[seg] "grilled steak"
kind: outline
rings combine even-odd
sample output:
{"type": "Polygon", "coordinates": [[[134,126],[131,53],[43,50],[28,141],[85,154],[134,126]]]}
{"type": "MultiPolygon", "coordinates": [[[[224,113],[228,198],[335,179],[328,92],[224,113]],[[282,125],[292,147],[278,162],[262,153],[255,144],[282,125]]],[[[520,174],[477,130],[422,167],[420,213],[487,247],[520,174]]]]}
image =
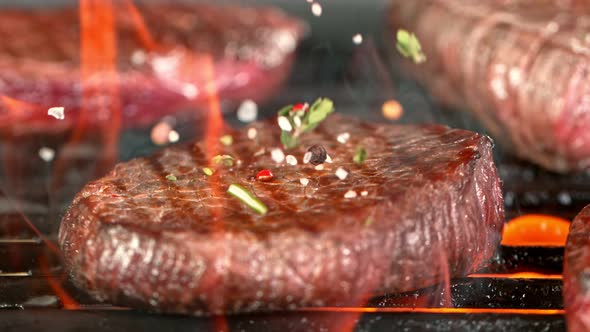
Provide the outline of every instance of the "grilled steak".
{"type": "Polygon", "coordinates": [[[202,142],[167,148],[151,157],[135,159],[119,165],[105,177],[90,183],[77,195],[62,222],[58,239],[74,281],[100,299],[119,304],[144,307],[161,312],[201,314],[283,309],[317,305],[360,305],[370,295],[413,290],[477,270],[492,254],[499,243],[504,214],[500,183],[492,157],[492,143],[488,138],[472,132],[435,125],[392,125],[372,124],[334,114],[313,131],[302,136],[300,145],[287,151],[298,159],[297,165],[277,164],[269,149],[280,146],[280,131],[275,123],[254,123],[258,136],[253,140],[247,138],[246,130],[223,132],[233,134],[234,145],[226,146],[202,142]],[[268,212],[262,216],[225,191],[231,183],[243,185],[267,206],[268,212]],[[301,162],[307,148],[316,144],[323,146],[332,160],[321,169],[301,162]],[[234,157],[235,166],[218,166],[213,176],[207,177],[200,169],[209,164],[207,154],[211,149],[234,157]],[[365,146],[369,158],[361,165],[352,161],[357,145],[365,146]],[[254,176],[264,168],[275,174],[271,181],[257,181],[254,176]],[[347,131],[351,137],[345,144],[338,143],[336,136],[347,131]],[[338,167],[347,170],[347,176],[336,177],[338,167]],[[174,175],[177,180],[171,181],[166,175],[174,175]]]}
{"type": "MultiPolygon", "coordinates": [[[[303,26],[297,21],[274,9],[258,9],[198,4],[144,4],[138,8],[154,42],[147,42],[125,2],[119,0],[115,8],[117,36],[116,62],[118,77],[99,72],[86,82],[85,89],[94,93],[86,106],[89,110],[86,115],[89,124],[107,120],[112,109],[119,100],[114,100],[112,91],[118,91],[120,98],[123,126],[138,126],[148,124],[170,112],[197,108],[207,103],[208,83],[213,81],[222,101],[237,101],[248,98],[258,101],[270,95],[288,75],[292,63],[294,50],[303,32],[303,26]],[[214,62],[214,81],[206,67],[214,62]]],[[[9,113],[9,105],[0,103],[0,126],[19,132],[64,130],[72,126],[78,118],[82,96],[79,11],[75,8],[34,11],[5,10],[0,14],[0,94],[31,104],[9,113]],[[65,119],[59,122],[47,115],[47,109],[54,106],[65,106],[65,119]]],[[[93,35],[101,35],[102,31],[95,31],[93,35]]]]}
{"type": "Polygon", "coordinates": [[[576,216],[571,225],[565,249],[564,266],[564,301],[568,331],[575,332],[584,332],[590,330],[590,326],[588,306],[590,302],[590,276],[588,266],[590,259],[590,206],[587,206],[576,216]]]}
{"type": "MultiPolygon", "coordinates": [[[[408,72],[427,86],[433,95],[448,105],[469,110],[475,113],[492,134],[522,157],[553,171],[564,172],[590,168],[590,116],[588,67],[590,56],[586,35],[589,17],[580,10],[565,10],[552,0],[529,3],[525,0],[496,0],[480,1],[458,0],[421,0],[417,1],[396,1],[391,10],[392,28],[402,27],[416,33],[429,60],[419,65],[407,64],[408,72]]],[[[580,6],[582,1],[566,2],[565,8],[580,6]]]]}

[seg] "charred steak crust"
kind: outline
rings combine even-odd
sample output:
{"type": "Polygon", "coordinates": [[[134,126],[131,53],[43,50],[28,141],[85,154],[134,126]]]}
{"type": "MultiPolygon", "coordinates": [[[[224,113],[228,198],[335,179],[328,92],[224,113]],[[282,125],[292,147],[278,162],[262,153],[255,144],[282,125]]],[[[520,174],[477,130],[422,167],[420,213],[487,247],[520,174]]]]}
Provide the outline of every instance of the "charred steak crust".
{"type": "Polygon", "coordinates": [[[563,277],[564,277],[564,304],[566,311],[566,318],[568,331],[577,332],[584,332],[590,330],[590,314],[588,307],[590,304],[590,269],[588,268],[590,261],[590,206],[586,206],[575,218],[571,224],[569,233],[565,249],[563,277]]]}
{"type": "Polygon", "coordinates": [[[445,104],[473,112],[494,136],[521,157],[554,171],[564,172],[590,168],[590,114],[587,97],[590,88],[587,69],[590,58],[583,36],[587,30],[588,2],[547,0],[538,1],[518,0],[510,1],[490,0],[481,1],[459,0],[418,0],[414,1],[395,1],[390,10],[391,29],[404,28],[417,34],[428,60],[418,66],[404,61],[402,68],[426,86],[432,94],[445,104]]]}
{"type": "MultiPolygon", "coordinates": [[[[117,75],[108,74],[96,75],[86,82],[87,90],[97,95],[86,101],[92,111],[86,116],[103,115],[90,118],[90,124],[108,117],[109,109],[120,102],[124,126],[138,126],[148,124],[165,115],[183,108],[194,108],[204,104],[211,76],[205,68],[213,62],[216,90],[222,100],[238,102],[247,98],[259,101],[271,95],[288,76],[294,57],[294,51],[305,30],[303,23],[275,8],[252,8],[230,5],[163,3],[142,4],[137,7],[156,45],[150,45],[141,37],[134,19],[124,1],[115,2],[116,60],[117,75]],[[105,95],[100,90],[116,84],[119,96],[105,95]]],[[[74,7],[32,11],[28,10],[4,10],[0,12],[0,94],[35,105],[40,108],[22,109],[16,114],[0,113],[1,118],[11,116],[0,127],[8,125],[19,131],[48,131],[71,127],[78,117],[82,95],[80,43],[81,37],[79,11],[74,7]],[[66,118],[58,123],[47,116],[47,107],[62,106],[66,108],[66,118]]]]}
{"type": "Polygon", "coordinates": [[[279,146],[279,131],[275,123],[254,123],[258,133],[256,140],[248,140],[246,129],[232,132],[235,142],[231,147],[217,146],[220,151],[242,161],[238,166],[218,169],[212,177],[205,176],[200,169],[207,163],[204,142],[166,148],[152,157],[135,159],[119,165],[106,177],[90,183],[77,195],[62,222],[59,234],[59,242],[74,281],[100,299],[118,304],[138,306],[161,312],[200,314],[272,310],[321,305],[361,305],[369,295],[412,290],[441,281],[447,272],[452,277],[473,272],[492,255],[500,240],[504,214],[500,182],[492,157],[492,143],[486,136],[438,125],[391,125],[371,124],[334,114],[313,132],[304,134],[300,146],[289,152],[301,160],[307,148],[314,144],[324,145],[334,162],[317,171],[312,165],[278,166],[271,158],[267,148],[279,146]],[[269,208],[267,215],[259,215],[225,192],[230,183],[240,183],[257,195],[269,208]],[[368,159],[361,167],[351,160],[359,143],[367,149],[368,159]],[[250,180],[262,168],[271,169],[276,178],[268,183],[250,180]],[[333,174],[339,166],[349,171],[348,177],[342,181],[333,174]],[[352,136],[346,144],[337,143],[336,136],[347,131],[352,136]],[[367,191],[369,195],[343,198],[348,190],[367,191]],[[165,174],[175,174],[177,181],[165,180],[165,174]],[[266,147],[264,156],[255,157],[256,152],[266,147]],[[300,178],[309,178],[307,187],[300,184],[300,178]]]}

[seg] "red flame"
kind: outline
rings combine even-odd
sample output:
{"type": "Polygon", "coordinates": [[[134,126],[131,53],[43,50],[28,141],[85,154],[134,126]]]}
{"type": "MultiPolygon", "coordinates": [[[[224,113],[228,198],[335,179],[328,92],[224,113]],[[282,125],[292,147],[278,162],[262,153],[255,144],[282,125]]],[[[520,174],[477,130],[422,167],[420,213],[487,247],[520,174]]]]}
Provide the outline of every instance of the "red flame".
{"type": "Polygon", "coordinates": [[[564,246],[568,236],[570,222],[564,219],[548,215],[536,214],[530,214],[515,218],[507,223],[504,228],[503,235],[502,244],[508,246],[564,246]]]}
{"type": "Polygon", "coordinates": [[[553,279],[558,280],[562,279],[562,275],[558,274],[547,274],[532,272],[517,272],[519,273],[505,274],[484,274],[486,273],[478,274],[472,274],[467,277],[474,278],[499,278],[522,279],[553,279]]]}
{"type": "Polygon", "coordinates": [[[64,309],[71,310],[75,310],[80,309],[80,304],[70,296],[66,290],[62,286],[61,281],[57,280],[52,274],[49,269],[48,265],[44,257],[39,257],[39,263],[41,271],[45,275],[50,286],[59,299],[62,304],[64,309]]]}

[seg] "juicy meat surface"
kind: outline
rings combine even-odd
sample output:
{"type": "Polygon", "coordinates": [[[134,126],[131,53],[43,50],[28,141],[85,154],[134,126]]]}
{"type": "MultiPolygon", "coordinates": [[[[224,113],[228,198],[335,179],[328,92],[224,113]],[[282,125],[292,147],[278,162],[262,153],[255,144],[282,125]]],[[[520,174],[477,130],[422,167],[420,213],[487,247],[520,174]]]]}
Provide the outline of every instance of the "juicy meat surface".
{"type": "Polygon", "coordinates": [[[577,332],[584,332],[590,330],[590,238],[590,206],[587,206],[576,216],[571,225],[565,249],[564,266],[564,301],[568,331],[577,332]]]}
{"type": "MultiPolygon", "coordinates": [[[[169,113],[189,109],[198,109],[206,106],[213,82],[222,102],[237,102],[247,98],[260,101],[272,94],[288,76],[294,56],[294,51],[305,29],[302,23],[273,8],[253,8],[204,4],[144,4],[136,7],[149,33],[145,36],[126,1],[117,1],[114,10],[116,37],[115,62],[117,73],[109,73],[98,61],[106,62],[109,53],[103,49],[95,50],[86,66],[97,71],[90,74],[81,72],[81,28],[78,7],[34,11],[4,10],[0,14],[0,95],[26,102],[27,107],[17,106],[17,112],[11,100],[0,99],[0,116],[2,127],[8,127],[14,131],[56,131],[76,124],[81,108],[88,109],[85,120],[91,125],[109,120],[114,108],[120,103],[123,126],[140,126],[149,124],[169,113]],[[65,106],[65,119],[59,122],[47,115],[47,109],[54,106],[65,106]],[[83,74],[87,76],[83,89],[81,78],[83,74]],[[83,90],[87,99],[82,103],[83,90]]],[[[91,37],[85,43],[97,42],[108,46],[108,29],[100,21],[92,29],[91,37]]],[[[98,21],[104,14],[94,10],[90,18],[98,21]]]]}
{"type": "Polygon", "coordinates": [[[234,141],[232,146],[201,142],[167,148],[150,157],[136,159],[120,164],[105,177],[90,183],[76,196],[61,224],[59,242],[74,281],[100,299],[119,304],[145,307],[155,311],[194,314],[286,309],[304,306],[331,305],[361,305],[371,295],[412,290],[475,271],[492,255],[500,241],[504,212],[500,183],[492,157],[492,143],[488,137],[439,125],[393,125],[373,124],[334,114],[312,132],[303,135],[299,146],[286,152],[298,158],[298,165],[276,164],[269,150],[280,146],[280,132],[275,121],[252,124],[258,134],[255,140],[247,139],[247,128],[237,131],[226,129],[222,134],[232,133],[234,141]],[[225,191],[231,183],[241,184],[268,206],[268,213],[261,216],[225,191]],[[320,143],[333,160],[321,170],[301,162],[308,147],[320,143]],[[234,167],[219,166],[212,177],[205,176],[200,168],[208,165],[211,152],[234,156],[234,167]],[[361,167],[352,161],[357,145],[366,147],[368,158],[361,167]],[[261,169],[270,169],[275,176],[272,181],[263,182],[253,179],[261,169]],[[335,138],[344,131],[352,135],[345,145],[335,138]],[[342,181],[334,174],[341,166],[349,175],[342,181]],[[357,193],[356,197],[346,199],[345,195],[350,189],[357,193]],[[176,175],[176,182],[165,179],[168,174],[176,175]],[[301,178],[309,179],[307,186],[302,185],[301,178]]]}
{"type": "Polygon", "coordinates": [[[590,56],[586,34],[588,27],[588,6],[581,7],[584,1],[567,1],[489,0],[483,1],[461,0],[419,0],[415,1],[398,1],[391,7],[390,18],[392,29],[404,28],[417,34],[428,60],[418,65],[404,62],[403,67],[409,68],[408,72],[424,84],[436,98],[448,105],[471,111],[483,122],[491,133],[520,156],[553,171],[564,172],[590,168],[590,84],[588,67],[590,56]]]}

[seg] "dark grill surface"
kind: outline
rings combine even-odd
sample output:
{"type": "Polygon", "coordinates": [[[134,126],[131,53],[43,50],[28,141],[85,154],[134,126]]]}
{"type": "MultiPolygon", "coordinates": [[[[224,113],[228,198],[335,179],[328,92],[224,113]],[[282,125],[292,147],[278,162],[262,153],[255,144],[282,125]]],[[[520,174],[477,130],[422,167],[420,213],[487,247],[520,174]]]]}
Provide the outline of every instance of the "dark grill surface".
{"type": "MultiPolygon", "coordinates": [[[[152,314],[95,302],[88,295],[69,284],[57,253],[52,247],[62,213],[73,196],[95,172],[94,145],[89,142],[65,150],[56,138],[36,137],[3,137],[0,146],[0,190],[0,308],[0,331],[219,331],[411,331],[564,331],[561,272],[563,248],[536,247],[520,248],[502,246],[482,274],[506,274],[520,272],[538,272],[553,276],[542,279],[516,279],[486,276],[451,280],[448,285],[439,285],[406,294],[391,294],[373,298],[363,308],[329,308],[307,309],[292,312],[205,318],[152,314]],[[39,159],[37,152],[41,146],[54,147],[64,156],[68,166],[59,182],[54,181],[51,165],[39,159]],[[452,308],[443,312],[439,308],[452,308]]],[[[320,94],[335,99],[338,112],[352,114],[369,120],[384,121],[380,112],[381,103],[393,98],[404,104],[405,114],[398,122],[437,122],[486,133],[474,120],[465,114],[440,110],[416,83],[407,81],[395,74],[379,42],[366,35],[363,45],[350,47],[332,46],[320,40],[304,43],[299,52],[299,58],[289,85],[282,94],[261,107],[260,117],[268,116],[282,105],[304,100],[311,101],[320,94]]],[[[544,213],[571,219],[590,199],[590,177],[586,174],[560,176],[546,172],[514,158],[500,146],[496,146],[496,159],[503,179],[508,219],[527,213],[544,213]]],[[[120,160],[151,153],[157,148],[149,141],[149,130],[140,129],[123,132],[120,144],[120,160]]],[[[181,123],[177,127],[183,141],[199,136],[198,123],[181,123]]],[[[240,125],[233,114],[226,114],[226,120],[233,125],[240,125]]]]}

